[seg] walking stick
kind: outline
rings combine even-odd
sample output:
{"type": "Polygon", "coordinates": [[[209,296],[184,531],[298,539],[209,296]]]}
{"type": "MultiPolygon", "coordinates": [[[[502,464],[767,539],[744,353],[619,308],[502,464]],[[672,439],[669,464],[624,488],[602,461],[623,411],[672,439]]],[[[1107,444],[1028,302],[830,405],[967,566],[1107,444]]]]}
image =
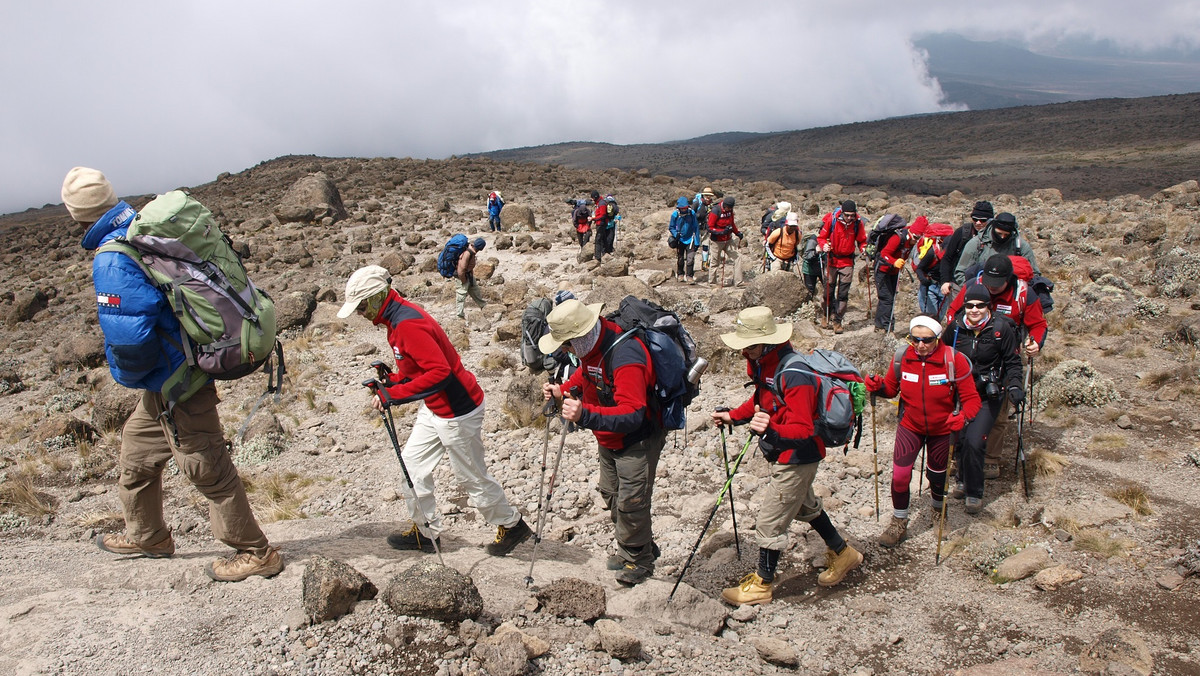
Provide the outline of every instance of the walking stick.
{"type": "MultiPolygon", "coordinates": [[[[741,558],[740,539],[736,519],[735,499],[734,498],[732,485],[730,485],[729,492],[729,500],[735,538],[735,545],[737,554],[739,561],[741,558]]],[[[723,424],[718,424],[718,428],[720,433],[722,455],[727,481],[731,481],[732,477],[727,454],[725,432],[723,424]]],[[[723,406],[715,408],[719,412],[728,412],[730,408],[723,406]]]]}
{"type": "Polygon", "coordinates": [[[871,395],[871,414],[872,436],[874,472],[875,514],[878,523],[880,516],[879,480],[878,459],[877,432],[876,424],[875,403],[876,396],[873,392],[871,395]]]}
{"type": "Polygon", "coordinates": [[[920,450],[921,456],[921,469],[919,474],[918,495],[920,496],[923,491],[923,480],[926,469],[926,447],[922,446],[920,450]]]}
{"type": "Polygon", "coordinates": [[[944,486],[941,512],[938,526],[937,545],[935,555],[935,566],[940,564],[940,555],[942,544],[943,534],[943,530],[946,519],[948,496],[948,491],[945,490],[948,486],[950,471],[954,461],[954,452],[955,442],[957,435],[952,433],[950,437],[947,460],[946,470],[944,478],[944,486]]]}
{"type": "MultiPolygon", "coordinates": [[[[419,500],[416,494],[414,483],[403,459],[391,412],[391,406],[396,403],[407,403],[414,398],[395,401],[377,379],[363,380],[362,385],[369,388],[374,393],[383,397],[383,406],[380,415],[388,434],[400,464],[407,486],[412,494],[416,507],[415,511],[421,515],[426,531],[432,531],[429,518],[421,507],[419,500]]],[[[430,539],[440,564],[445,566],[438,542],[437,536],[430,539]]],[[[383,373],[386,366],[377,361],[376,371],[383,373]]],[[[419,542],[420,532],[418,528],[417,537],[419,542]]]]}
{"type": "MultiPolygon", "coordinates": [[[[538,546],[542,539],[542,534],[550,501],[553,493],[564,447],[566,437],[573,427],[572,423],[559,416],[562,426],[560,437],[560,443],[556,455],[548,489],[543,493],[545,483],[546,463],[548,451],[550,422],[556,408],[556,401],[552,397],[542,409],[542,414],[547,417],[547,429],[544,442],[538,495],[539,499],[538,515],[529,570],[525,580],[527,587],[532,587],[534,580],[532,575],[537,556],[538,546]]],[[[574,397],[578,397],[581,392],[580,388],[576,387],[570,390],[570,394],[574,397]]]]}
{"type": "Polygon", "coordinates": [[[1029,424],[1032,425],[1034,421],[1034,416],[1036,412],[1036,400],[1034,397],[1034,365],[1035,355],[1029,356],[1029,365],[1027,377],[1026,395],[1026,399],[1029,403],[1029,424]]]}
{"type": "Polygon", "coordinates": [[[667,602],[669,604],[678,588],[700,545],[706,532],[722,502],[727,491],[731,488],[732,478],[736,473],[754,437],[753,432],[748,438],[743,448],[736,459],[732,472],[719,493],[717,500],[706,521],[695,544],[692,549],[668,597],[667,602]]]}
{"type": "Polygon", "coordinates": [[[822,328],[829,328],[830,307],[831,293],[831,281],[829,271],[828,259],[825,253],[822,253],[820,258],[825,289],[825,326],[822,328]]]}
{"type": "Polygon", "coordinates": [[[1030,489],[1025,450],[1023,441],[1025,405],[1024,401],[1014,413],[1017,417],[1018,434],[1016,466],[1015,471],[1021,475],[1024,497],[1027,502],[1030,496],[1030,489]]]}

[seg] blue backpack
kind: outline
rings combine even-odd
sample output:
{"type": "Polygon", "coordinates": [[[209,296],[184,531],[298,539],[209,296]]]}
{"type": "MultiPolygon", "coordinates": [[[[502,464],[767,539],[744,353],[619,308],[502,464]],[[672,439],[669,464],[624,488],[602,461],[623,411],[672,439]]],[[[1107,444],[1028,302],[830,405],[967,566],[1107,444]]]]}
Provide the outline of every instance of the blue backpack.
{"type": "Polygon", "coordinates": [[[438,257],[437,262],[437,268],[439,273],[445,278],[453,278],[456,274],[459,258],[462,253],[468,247],[468,240],[465,234],[459,234],[455,235],[448,240],[438,257]]]}

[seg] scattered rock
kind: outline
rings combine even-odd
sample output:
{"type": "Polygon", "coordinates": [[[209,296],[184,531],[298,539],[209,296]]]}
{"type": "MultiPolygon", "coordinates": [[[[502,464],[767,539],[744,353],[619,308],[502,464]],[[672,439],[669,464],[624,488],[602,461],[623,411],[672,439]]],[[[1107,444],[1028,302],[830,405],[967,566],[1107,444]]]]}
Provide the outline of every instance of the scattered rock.
{"type": "Polygon", "coordinates": [[[295,291],[285,294],[275,302],[277,331],[282,331],[294,328],[302,328],[308,325],[317,306],[316,298],[311,293],[295,291]]]}
{"type": "Polygon", "coordinates": [[[453,622],[477,618],[483,611],[483,600],[471,578],[460,573],[456,570],[431,561],[423,561],[391,577],[380,598],[398,615],[409,615],[453,622]]]}
{"type": "Polygon", "coordinates": [[[1133,422],[1129,416],[1126,414],[1120,416],[1115,422],[1116,426],[1121,429],[1125,429],[1127,430],[1133,428],[1133,422]]]}
{"type": "Polygon", "coordinates": [[[318,221],[327,216],[332,217],[335,221],[344,219],[348,216],[337,188],[324,172],[316,172],[300,179],[290,187],[281,200],[280,205],[275,208],[274,214],[281,223],[318,221]]]}
{"type": "Polygon", "coordinates": [[[526,649],[518,632],[513,631],[502,633],[497,633],[492,636],[479,640],[471,651],[472,656],[480,662],[485,672],[491,676],[519,676],[524,673],[529,659],[526,649]]]}
{"type": "Polygon", "coordinates": [[[60,371],[67,368],[77,368],[88,369],[98,367],[106,362],[104,340],[98,331],[69,337],[59,343],[55,349],[53,361],[55,370],[60,371]]]}
{"type": "Polygon", "coordinates": [[[746,639],[756,650],[761,658],[766,662],[780,666],[792,668],[799,666],[799,657],[795,649],[787,642],[776,638],[764,636],[751,636],[746,639]]]}
{"type": "Polygon", "coordinates": [[[1176,589],[1184,583],[1185,578],[1174,571],[1169,571],[1156,579],[1157,585],[1167,590],[1172,591],[1176,589]]]}
{"type": "Polygon", "coordinates": [[[1027,547],[1021,551],[1003,560],[996,568],[995,578],[1006,581],[1014,581],[1023,579],[1047,567],[1051,561],[1048,551],[1042,546],[1035,545],[1027,547]]]}
{"type": "Polygon", "coordinates": [[[518,636],[525,648],[528,659],[534,659],[547,653],[550,649],[550,644],[544,639],[522,631],[518,629],[510,623],[506,622],[497,627],[494,635],[499,636],[506,633],[514,634],[518,636]]]}
{"type": "Polygon", "coordinates": [[[314,623],[335,619],[349,612],[358,601],[376,598],[378,590],[364,575],[345,563],[314,554],[306,564],[302,582],[303,609],[314,623]]]}
{"type": "Polygon", "coordinates": [[[1102,632],[1080,657],[1080,668],[1090,673],[1114,674],[1133,673],[1148,676],[1153,671],[1154,661],[1146,643],[1138,634],[1128,628],[1112,628],[1102,632]]]}
{"type": "Polygon", "coordinates": [[[594,628],[599,636],[602,649],[616,659],[624,661],[637,658],[641,655],[642,643],[639,639],[615,621],[608,619],[601,619],[596,622],[594,628]]]}
{"type": "Polygon", "coordinates": [[[1038,571],[1034,579],[1034,585],[1038,588],[1047,591],[1052,591],[1063,585],[1081,578],[1082,573],[1065,565],[1058,565],[1038,571]]]}
{"type": "Polygon", "coordinates": [[[121,428],[132,413],[141,398],[140,391],[126,388],[113,382],[107,385],[97,392],[94,397],[91,419],[92,425],[99,430],[113,430],[121,428]]]}
{"type": "Polygon", "coordinates": [[[650,579],[634,588],[615,592],[608,602],[608,615],[626,617],[640,616],[686,626],[711,635],[716,635],[724,627],[729,611],[724,604],[684,583],[680,585],[671,601],[666,603],[674,582],[655,579],[650,579]]]}
{"type": "Polygon", "coordinates": [[[572,617],[587,622],[602,617],[606,611],[606,595],[603,587],[598,584],[571,577],[557,579],[537,592],[536,597],[545,612],[561,617],[572,617]]]}
{"type": "Polygon", "coordinates": [[[32,291],[27,291],[17,294],[7,317],[7,324],[13,325],[31,320],[38,312],[47,308],[49,299],[46,293],[39,289],[32,291]]]}

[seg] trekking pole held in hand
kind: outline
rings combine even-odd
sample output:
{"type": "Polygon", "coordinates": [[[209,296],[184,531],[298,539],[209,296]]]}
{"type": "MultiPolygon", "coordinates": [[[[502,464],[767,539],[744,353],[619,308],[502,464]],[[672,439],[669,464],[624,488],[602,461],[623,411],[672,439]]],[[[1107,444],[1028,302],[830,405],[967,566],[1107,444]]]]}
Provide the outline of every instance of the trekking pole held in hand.
{"type": "Polygon", "coordinates": [[[382,383],[387,383],[389,379],[388,377],[392,372],[391,368],[385,363],[379,360],[376,360],[371,362],[370,366],[376,371],[378,381],[382,383]]]}
{"type": "Polygon", "coordinates": [[[1010,417],[1016,417],[1018,430],[1017,451],[1015,471],[1021,476],[1024,497],[1027,502],[1030,496],[1030,490],[1028,473],[1025,450],[1023,439],[1024,427],[1024,417],[1026,402],[1021,402],[1010,417]]]}
{"type": "MultiPolygon", "coordinates": [[[[380,415],[392,444],[401,467],[404,478],[413,498],[417,513],[421,515],[426,530],[432,532],[429,518],[424,512],[417,497],[414,484],[403,458],[391,413],[391,405],[395,402],[384,387],[376,379],[364,380],[361,384],[371,390],[373,394],[382,398],[383,406],[380,415]]],[[[430,538],[438,558],[439,564],[445,566],[439,546],[437,536],[430,538]]],[[[419,528],[417,534],[418,539],[420,535],[419,528]]]]}
{"type": "MultiPolygon", "coordinates": [[[[732,484],[730,484],[729,493],[729,501],[735,538],[735,544],[737,556],[740,561],[741,558],[740,538],[736,520],[736,510],[732,484]]],[[[722,455],[727,481],[732,481],[726,446],[725,430],[723,424],[718,424],[718,428],[720,432],[721,445],[722,455]]],[[[722,406],[715,409],[718,412],[729,412],[729,407],[722,406]]]]}
{"type": "MultiPolygon", "coordinates": [[[[559,414],[562,426],[560,441],[551,475],[548,489],[544,491],[547,465],[550,423],[550,418],[556,410],[556,400],[551,396],[543,410],[543,414],[547,416],[547,428],[544,444],[538,493],[539,497],[538,515],[529,570],[525,580],[527,587],[532,587],[534,582],[533,571],[537,556],[538,546],[542,539],[542,535],[550,500],[552,496],[567,434],[573,429],[573,425],[559,414]]],[[[580,387],[573,387],[569,393],[573,398],[578,398],[581,393],[580,387]]]]}
{"type": "Polygon", "coordinates": [[[732,478],[736,473],[755,435],[752,432],[735,461],[730,478],[725,483],[718,495],[716,503],[710,512],[697,540],[690,553],[667,599],[667,603],[670,603],[695,555],[716,513],[720,507],[726,493],[731,488],[732,478]]]}
{"type": "Polygon", "coordinates": [[[875,515],[878,523],[880,516],[879,477],[877,435],[875,404],[876,396],[873,392],[871,395],[871,415],[872,433],[873,455],[874,471],[875,515]]]}

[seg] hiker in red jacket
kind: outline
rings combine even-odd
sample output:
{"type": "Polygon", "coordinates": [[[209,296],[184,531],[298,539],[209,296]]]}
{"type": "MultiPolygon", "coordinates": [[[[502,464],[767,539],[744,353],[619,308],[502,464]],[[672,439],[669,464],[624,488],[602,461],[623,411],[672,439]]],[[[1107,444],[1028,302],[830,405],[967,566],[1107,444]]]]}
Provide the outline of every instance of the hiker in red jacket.
{"type": "Polygon", "coordinates": [[[840,208],[823,216],[823,224],[817,238],[818,246],[828,260],[824,274],[823,315],[822,328],[827,329],[832,328],[837,335],[843,332],[842,324],[847,307],[853,272],[855,254],[864,251],[867,240],[867,224],[858,216],[856,203],[852,200],[845,200],[840,208]]]}
{"type": "Polygon", "coordinates": [[[709,284],[713,283],[714,271],[716,271],[717,286],[725,286],[724,267],[727,259],[734,260],[733,285],[742,284],[742,260],[737,256],[736,247],[737,243],[732,239],[735,235],[739,241],[745,237],[735,225],[734,212],[735,198],[726,196],[721,202],[719,209],[710,212],[708,216],[708,230],[710,238],[710,253],[709,284]]]}
{"type": "MultiPolygon", "coordinates": [[[[874,274],[874,282],[876,286],[878,302],[874,322],[875,332],[894,331],[894,307],[900,272],[908,262],[906,259],[915,240],[910,235],[908,227],[901,227],[892,235],[877,256],[874,274]]],[[[925,222],[921,216],[917,223],[923,229],[925,222]]],[[[897,214],[890,217],[901,219],[897,214]]]]}
{"type": "Polygon", "coordinates": [[[893,518],[879,538],[880,545],[893,548],[906,538],[909,515],[911,475],[920,450],[924,446],[927,453],[927,472],[932,500],[930,507],[935,519],[941,512],[946,486],[949,444],[952,434],[958,433],[979,411],[981,402],[975,387],[970,360],[949,346],[940,343],[942,326],[930,316],[919,315],[910,321],[908,346],[897,352],[884,375],[874,375],[864,378],[868,392],[890,398],[899,394],[901,399],[901,418],[895,433],[891,493],[894,512],[893,518]]]}

